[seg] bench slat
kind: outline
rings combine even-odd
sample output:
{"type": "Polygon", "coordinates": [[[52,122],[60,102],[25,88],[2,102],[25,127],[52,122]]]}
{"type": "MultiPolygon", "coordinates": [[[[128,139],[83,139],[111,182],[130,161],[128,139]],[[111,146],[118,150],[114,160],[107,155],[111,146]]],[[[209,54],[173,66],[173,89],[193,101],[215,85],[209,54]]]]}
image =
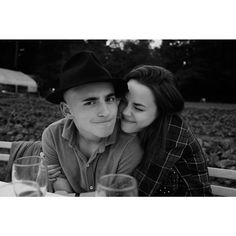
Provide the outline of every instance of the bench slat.
{"type": "Polygon", "coordinates": [[[236,196],[236,189],[234,188],[225,187],[216,185],[211,185],[211,187],[213,195],[219,196],[223,196],[230,197],[236,196]]]}
{"type": "Polygon", "coordinates": [[[0,161],[6,161],[6,163],[9,159],[10,155],[8,154],[0,154],[0,161]]]}
{"type": "Polygon", "coordinates": [[[12,142],[0,141],[0,148],[4,148],[9,149],[11,148],[12,142]]]}
{"type": "Polygon", "coordinates": [[[210,177],[223,178],[234,180],[236,180],[236,172],[235,170],[225,169],[218,168],[208,167],[209,175],[210,177]]]}

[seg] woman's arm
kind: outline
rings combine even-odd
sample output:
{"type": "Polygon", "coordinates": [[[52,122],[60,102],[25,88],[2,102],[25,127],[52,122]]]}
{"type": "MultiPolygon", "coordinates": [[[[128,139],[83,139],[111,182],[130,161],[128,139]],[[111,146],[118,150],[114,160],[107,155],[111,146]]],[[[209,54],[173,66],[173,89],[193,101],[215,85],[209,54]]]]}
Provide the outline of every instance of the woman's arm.
{"type": "Polygon", "coordinates": [[[181,158],[176,164],[177,169],[185,184],[189,195],[194,196],[210,196],[213,194],[212,193],[209,181],[209,173],[208,173],[206,157],[205,156],[200,145],[195,137],[191,137],[191,138],[188,144],[185,149],[181,158]]]}

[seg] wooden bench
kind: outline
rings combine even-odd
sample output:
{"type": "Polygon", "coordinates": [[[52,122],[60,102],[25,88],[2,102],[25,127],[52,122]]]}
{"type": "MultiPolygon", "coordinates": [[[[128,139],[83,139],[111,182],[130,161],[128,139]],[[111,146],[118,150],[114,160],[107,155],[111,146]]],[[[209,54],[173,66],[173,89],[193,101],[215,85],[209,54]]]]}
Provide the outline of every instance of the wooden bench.
{"type": "MultiPolygon", "coordinates": [[[[9,154],[12,144],[12,142],[10,142],[0,141],[0,150],[2,149],[6,149],[8,152],[9,154]]],[[[0,161],[6,161],[6,162],[9,160],[9,156],[11,155],[3,153],[0,151],[0,161]]]]}
{"type": "MultiPolygon", "coordinates": [[[[211,177],[213,177],[225,179],[236,180],[236,170],[223,169],[219,168],[208,167],[209,175],[211,177]]],[[[211,184],[211,186],[213,194],[217,196],[236,196],[236,188],[225,187],[211,184]]],[[[0,149],[7,149],[9,153],[12,143],[10,142],[0,141],[0,149]]],[[[0,161],[6,161],[6,163],[9,159],[10,154],[4,154],[0,153],[0,161]]]]}
{"type": "MultiPolygon", "coordinates": [[[[209,175],[210,177],[214,177],[222,179],[236,180],[236,170],[224,169],[218,168],[208,167],[209,175]]],[[[236,188],[226,187],[216,185],[212,184],[211,185],[212,191],[214,195],[219,196],[236,196],[236,188]]]]}

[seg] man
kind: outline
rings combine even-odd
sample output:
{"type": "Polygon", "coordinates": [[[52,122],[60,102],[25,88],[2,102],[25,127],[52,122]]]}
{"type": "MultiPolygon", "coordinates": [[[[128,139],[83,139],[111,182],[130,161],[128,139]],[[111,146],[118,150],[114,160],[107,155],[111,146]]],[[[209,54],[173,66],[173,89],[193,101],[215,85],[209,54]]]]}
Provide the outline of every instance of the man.
{"type": "Polygon", "coordinates": [[[127,91],[127,84],[122,80],[112,78],[110,74],[99,61],[93,52],[83,51],[73,56],[64,66],[60,79],[59,87],[47,97],[47,100],[55,104],[59,104],[65,118],[54,123],[45,129],[42,136],[42,145],[44,154],[48,165],[60,165],[62,169],[61,174],[53,184],[54,191],[61,191],[81,193],[95,190],[97,180],[103,175],[113,173],[119,173],[130,174],[141,161],[142,151],[136,137],[128,135],[120,131],[117,122],[117,114],[119,102],[119,97],[123,96],[127,91]]]}

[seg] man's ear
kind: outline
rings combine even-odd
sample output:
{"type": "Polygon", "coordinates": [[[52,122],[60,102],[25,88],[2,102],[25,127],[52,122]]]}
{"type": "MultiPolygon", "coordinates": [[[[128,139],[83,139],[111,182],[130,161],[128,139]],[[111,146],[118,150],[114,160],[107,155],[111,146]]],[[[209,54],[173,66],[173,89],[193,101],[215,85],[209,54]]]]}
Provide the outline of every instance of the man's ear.
{"type": "Polygon", "coordinates": [[[64,117],[70,118],[72,116],[70,110],[69,106],[64,102],[61,102],[60,105],[60,109],[64,117]]]}

